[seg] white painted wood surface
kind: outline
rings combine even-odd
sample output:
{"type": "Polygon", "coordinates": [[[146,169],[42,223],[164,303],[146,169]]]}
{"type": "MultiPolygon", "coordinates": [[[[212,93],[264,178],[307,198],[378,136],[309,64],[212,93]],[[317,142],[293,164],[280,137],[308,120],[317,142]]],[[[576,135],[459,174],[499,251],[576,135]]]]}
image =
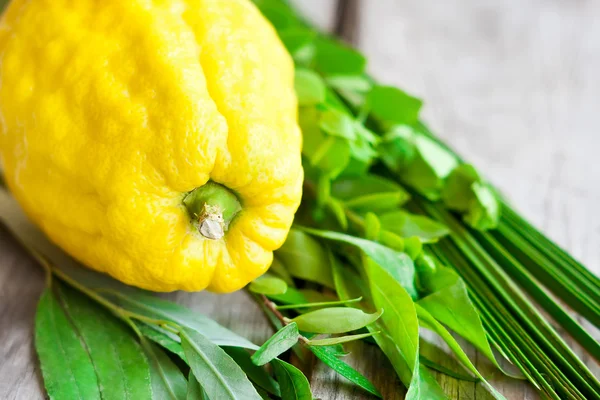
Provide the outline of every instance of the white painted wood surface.
{"type": "MultiPolygon", "coordinates": [[[[600,274],[600,169],[597,154],[600,150],[600,59],[600,1],[584,0],[361,0],[357,35],[359,46],[368,57],[370,71],[382,82],[397,85],[425,99],[424,116],[434,130],[466,158],[471,161],[512,200],[518,209],[590,268],[600,274]]],[[[32,331],[36,300],[43,286],[43,274],[5,230],[0,228],[0,399],[34,399],[43,398],[32,342],[32,331]]],[[[222,296],[201,293],[171,295],[177,300],[258,342],[265,341],[270,331],[264,317],[244,293],[222,296]]],[[[372,346],[354,344],[346,360],[369,376],[389,399],[402,399],[402,389],[385,361],[372,346]]],[[[311,379],[315,397],[330,400],[369,398],[346,383],[321,364],[315,363],[311,379]]],[[[528,385],[500,377],[486,361],[470,350],[484,374],[490,376],[509,400],[538,399],[537,395],[528,385]]],[[[299,7],[326,29],[333,26],[334,0],[295,0],[299,7]]],[[[483,389],[471,383],[440,377],[441,383],[454,399],[490,399],[483,389]]],[[[578,350],[596,374],[600,376],[600,367],[578,350]]]]}

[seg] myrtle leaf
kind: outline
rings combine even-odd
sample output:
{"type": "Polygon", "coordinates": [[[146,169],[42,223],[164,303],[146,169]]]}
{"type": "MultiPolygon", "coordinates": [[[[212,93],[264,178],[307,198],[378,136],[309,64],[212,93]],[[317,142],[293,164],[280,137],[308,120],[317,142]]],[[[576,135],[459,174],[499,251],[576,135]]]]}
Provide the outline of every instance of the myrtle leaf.
{"type": "Polygon", "coordinates": [[[336,232],[320,230],[302,227],[302,230],[315,236],[346,243],[357,247],[376,263],[387,270],[395,280],[401,284],[411,297],[416,298],[417,294],[415,283],[415,271],[413,262],[407,254],[398,252],[376,242],[336,232]]]}
{"type": "Polygon", "coordinates": [[[300,291],[294,288],[288,287],[288,290],[284,294],[276,295],[268,295],[269,298],[274,300],[280,303],[289,304],[301,304],[309,302],[305,295],[300,291]]]}
{"type": "Polygon", "coordinates": [[[307,106],[316,105],[324,102],[326,87],[321,77],[317,74],[307,69],[296,68],[295,73],[295,90],[299,106],[307,106]]]}
{"type": "Polygon", "coordinates": [[[268,271],[274,274],[280,278],[289,286],[294,286],[293,279],[280,260],[275,256],[271,265],[268,271]]]}
{"type": "Polygon", "coordinates": [[[393,232],[404,238],[416,236],[422,241],[427,242],[434,242],[445,235],[449,234],[449,229],[444,225],[427,217],[419,215],[412,214],[403,210],[397,210],[380,215],[380,221],[383,229],[393,232]]]}
{"type": "Polygon", "coordinates": [[[356,134],[354,126],[354,120],[347,114],[336,109],[332,108],[326,110],[321,113],[319,125],[321,129],[330,135],[338,136],[350,140],[356,140],[356,134]]]}
{"type": "Polygon", "coordinates": [[[264,274],[266,275],[261,276],[250,283],[248,287],[249,290],[255,293],[270,295],[284,294],[288,288],[287,284],[284,280],[269,274],[264,274]]]}
{"type": "Polygon", "coordinates": [[[367,95],[368,109],[375,115],[378,120],[390,126],[393,125],[405,124],[410,125],[417,121],[418,115],[422,104],[421,100],[411,96],[397,88],[389,86],[383,86],[375,85],[367,95]]]}
{"type": "Polygon", "coordinates": [[[327,76],[340,75],[357,75],[362,73],[366,64],[366,60],[362,54],[354,50],[333,39],[321,37],[315,42],[316,50],[315,61],[316,67],[320,72],[327,76]]]}
{"type": "Polygon", "coordinates": [[[279,330],[264,343],[256,352],[252,357],[252,360],[255,365],[264,365],[292,347],[298,342],[299,334],[297,324],[292,322],[279,330]]]}
{"type": "Polygon", "coordinates": [[[276,251],[277,258],[282,262],[289,273],[293,276],[310,281],[319,283],[329,288],[333,288],[333,280],[328,255],[326,249],[312,237],[301,231],[296,229],[291,229],[282,247],[276,251]]]}
{"type": "Polygon", "coordinates": [[[409,200],[410,196],[406,190],[396,183],[392,181],[373,175],[364,175],[364,176],[344,178],[337,179],[332,186],[332,196],[343,201],[346,206],[356,210],[361,210],[374,212],[395,209],[404,203],[409,200]]]}
{"type": "Polygon", "coordinates": [[[368,314],[358,309],[343,307],[332,307],[314,311],[295,317],[292,321],[298,325],[298,329],[308,332],[317,333],[343,333],[359,329],[376,321],[384,311],[380,311],[372,314],[368,314]]]}

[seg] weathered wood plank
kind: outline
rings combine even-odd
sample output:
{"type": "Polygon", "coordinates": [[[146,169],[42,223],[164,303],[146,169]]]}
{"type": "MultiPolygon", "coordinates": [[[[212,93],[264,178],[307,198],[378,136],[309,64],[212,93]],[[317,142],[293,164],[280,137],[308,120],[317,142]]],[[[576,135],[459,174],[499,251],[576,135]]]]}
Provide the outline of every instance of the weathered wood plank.
{"type": "MultiPolygon", "coordinates": [[[[595,153],[600,150],[600,137],[597,133],[600,122],[600,82],[596,71],[600,70],[600,1],[588,1],[450,0],[446,1],[377,0],[360,2],[358,41],[369,60],[371,72],[382,81],[398,85],[426,99],[425,116],[434,129],[468,159],[473,161],[532,221],[592,269],[600,274],[600,215],[598,211],[600,169],[594,166],[595,153]]],[[[43,274],[5,230],[0,229],[0,399],[43,399],[32,340],[34,305],[43,286],[43,274]]],[[[260,311],[244,292],[228,296],[177,293],[170,296],[258,343],[264,341],[271,331],[260,311]]],[[[357,343],[348,347],[352,353],[344,359],[372,379],[387,399],[401,399],[404,391],[386,361],[373,346],[357,343]]],[[[324,399],[354,399],[369,398],[320,363],[315,363],[311,378],[315,396],[324,399]]],[[[469,349],[485,376],[493,375],[495,385],[510,399],[537,399],[537,395],[528,385],[501,377],[487,361],[469,349]]],[[[335,1],[297,0],[298,5],[325,29],[334,28],[335,1]]],[[[481,386],[441,376],[440,383],[455,399],[490,399],[481,386]]],[[[600,367],[583,354],[595,374],[600,375],[600,367]]],[[[436,358],[437,348],[427,348],[429,358],[436,358]]]]}

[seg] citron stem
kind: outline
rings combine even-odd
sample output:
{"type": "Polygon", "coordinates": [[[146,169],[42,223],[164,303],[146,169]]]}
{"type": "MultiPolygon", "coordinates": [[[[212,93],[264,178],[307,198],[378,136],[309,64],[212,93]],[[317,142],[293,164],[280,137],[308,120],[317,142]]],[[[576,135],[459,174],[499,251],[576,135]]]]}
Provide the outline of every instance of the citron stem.
{"type": "Polygon", "coordinates": [[[193,190],[184,198],[183,202],[192,218],[197,225],[199,231],[206,239],[217,240],[223,238],[232,220],[239,212],[242,208],[238,198],[231,190],[220,184],[209,181],[204,185],[193,190]]]}

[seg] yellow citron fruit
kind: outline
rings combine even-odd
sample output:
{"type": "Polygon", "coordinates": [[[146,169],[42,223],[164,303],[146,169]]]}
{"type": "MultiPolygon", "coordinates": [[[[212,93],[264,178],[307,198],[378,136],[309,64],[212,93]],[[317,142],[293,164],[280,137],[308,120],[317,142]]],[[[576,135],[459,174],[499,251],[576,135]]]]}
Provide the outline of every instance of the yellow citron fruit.
{"type": "Polygon", "coordinates": [[[107,273],[123,282],[156,291],[189,290],[234,291],[265,272],[272,260],[272,252],[284,242],[302,195],[301,141],[293,85],[293,63],[273,29],[249,0],[13,0],[0,21],[0,155],[7,184],[30,218],[57,244],[88,267],[107,273]]]}

